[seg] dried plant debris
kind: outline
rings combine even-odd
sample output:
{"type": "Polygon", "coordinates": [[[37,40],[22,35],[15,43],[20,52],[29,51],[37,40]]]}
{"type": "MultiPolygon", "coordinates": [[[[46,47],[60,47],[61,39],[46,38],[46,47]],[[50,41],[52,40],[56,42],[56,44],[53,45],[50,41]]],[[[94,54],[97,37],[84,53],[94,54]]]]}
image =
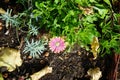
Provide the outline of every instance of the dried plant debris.
{"type": "Polygon", "coordinates": [[[7,67],[8,71],[10,71],[10,72],[16,69],[17,66],[21,66],[22,62],[22,60],[20,56],[20,50],[15,49],[6,47],[1,47],[0,50],[0,67],[4,66],[7,67]]]}
{"type": "Polygon", "coordinates": [[[83,7],[79,5],[78,4],[79,9],[84,11],[84,14],[89,15],[93,14],[95,12],[93,10],[93,6],[87,7],[83,7]]]}
{"type": "Polygon", "coordinates": [[[52,73],[52,67],[47,66],[47,67],[44,68],[38,72],[37,72],[32,75],[31,76],[32,80],[38,80],[42,77],[49,73],[52,73]]]}
{"type": "Polygon", "coordinates": [[[99,44],[98,37],[93,37],[93,40],[91,46],[92,52],[95,60],[97,58],[97,54],[99,46],[99,44]]]}
{"type": "Polygon", "coordinates": [[[87,72],[87,74],[91,77],[90,80],[99,80],[102,76],[102,72],[101,72],[99,67],[95,67],[97,68],[90,68],[87,72]]]}
{"type": "Polygon", "coordinates": [[[0,32],[3,28],[2,25],[3,25],[1,21],[0,23],[0,32]]]}
{"type": "Polygon", "coordinates": [[[7,12],[2,8],[0,8],[0,14],[5,14],[7,12]]]}
{"type": "Polygon", "coordinates": [[[1,73],[0,74],[0,80],[4,80],[1,73]]]}

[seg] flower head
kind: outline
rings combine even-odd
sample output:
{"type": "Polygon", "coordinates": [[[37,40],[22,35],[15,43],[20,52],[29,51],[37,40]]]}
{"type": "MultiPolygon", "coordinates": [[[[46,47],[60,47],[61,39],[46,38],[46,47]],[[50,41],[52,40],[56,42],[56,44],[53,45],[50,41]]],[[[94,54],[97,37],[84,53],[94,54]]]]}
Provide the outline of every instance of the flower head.
{"type": "Polygon", "coordinates": [[[49,47],[51,51],[55,53],[59,53],[64,50],[65,50],[66,46],[63,38],[59,37],[55,37],[51,39],[49,43],[49,47]]]}

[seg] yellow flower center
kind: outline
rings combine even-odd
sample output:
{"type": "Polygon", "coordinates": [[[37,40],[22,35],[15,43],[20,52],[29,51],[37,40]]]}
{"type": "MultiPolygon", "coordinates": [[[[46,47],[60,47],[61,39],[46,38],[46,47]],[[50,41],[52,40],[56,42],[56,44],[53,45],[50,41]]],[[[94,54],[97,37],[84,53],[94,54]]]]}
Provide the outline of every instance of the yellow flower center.
{"type": "Polygon", "coordinates": [[[59,46],[61,44],[58,42],[56,42],[56,46],[59,46]]]}

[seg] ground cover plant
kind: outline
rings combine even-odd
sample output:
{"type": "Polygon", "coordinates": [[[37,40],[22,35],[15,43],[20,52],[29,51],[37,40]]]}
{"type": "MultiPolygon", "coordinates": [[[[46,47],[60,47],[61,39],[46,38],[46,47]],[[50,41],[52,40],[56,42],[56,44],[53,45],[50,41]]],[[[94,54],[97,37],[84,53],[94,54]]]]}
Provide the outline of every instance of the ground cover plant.
{"type": "Polygon", "coordinates": [[[119,65],[120,57],[120,12],[120,0],[44,0],[46,1],[38,0],[4,0],[0,2],[0,59],[0,65],[1,77],[0,75],[1,80],[31,80],[29,79],[36,80],[92,80],[115,80],[120,79],[120,63],[119,65]],[[17,57],[20,59],[15,61],[21,64],[18,64],[12,60],[17,57]],[[10,62],[8,58],[9,54],[11,58],[10,62]],[[11,55],[12,51],[16,56],[11,55]],[[16,55],[17,52],[20,55],[16,55]],[[39,76],[36,78],[34,77],[39,76]]]}

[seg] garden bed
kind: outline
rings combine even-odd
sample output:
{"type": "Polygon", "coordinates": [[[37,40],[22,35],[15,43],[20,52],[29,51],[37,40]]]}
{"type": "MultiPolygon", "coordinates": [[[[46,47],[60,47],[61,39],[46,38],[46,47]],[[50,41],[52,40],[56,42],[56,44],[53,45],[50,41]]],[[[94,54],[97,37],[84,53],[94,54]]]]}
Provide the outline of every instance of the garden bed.
{"type": "MultiPolygon", "coordinates": [[[[76,44],[75,46],[74,44],[74,49],[70,52],[66,54],[62,53],[57,54],[50,52],[52,51],[47,51],[43,53],[39,59],[33,59],[28,57],[28,58],[24,60],[24,56],[21,56],[21,57],[24,61],[20,67],[19,67],[15,70],[11,72],[8,72],[6,69],[2,68],[0,69],[4,72],[2,72],[5,79],[6,80],[11,80],[15,79],[17,80],[21,80],[22,76],[24,78],[29,78],[30,76],[31,75],[43,69],[47,66],[49,66],[53,68],[52,73],[49,73],[43,76],[40,80],[89,80],[90,78],[90,77],[87,73],[87,72],[90,68],[94,68],[99,67],[102,72],[103,73],[101,78],[99,79],[102,80],[109,80],[107,79],[108,69],[109,71],[108,65],[111,65],[110,57],[107,56],[106,58],[104,57],[98,58],[95,60],[93,60],[93,57],[91,53],[82,48],[80,48],[80,46],[76,44]]],[[[10,29],[14,31],[10,31],[9,35],[6,35],[5,37],[5,33],[2,33],[0,38],[1,44],[0,46],[5,47],[17,48],[20,44],[15,37],[16,33],[12,33],[15,32],[14,29],[10,29]],[[9,41],[12,40],[14,41],[9,41]]],[[[118,80],[120,75],[119,76],[120,67],[118,69],[118,80]]],[[[22,53],[22,49],[21,47],[21,51],[22,53]]],[[[23,42],[22,44],[24,45],[23,42]]],[[[20,34],[19,36],[21,36],[20,34]]],[[[22,36],[21,38],[23,38],[22,36]]],[[[120,66],[120,64],[118,65],[120,66]]]]}
{"type": "MultiPolygon", "coordinates": [[[[34,18],[33,17],[28,20],[28,23],[26,20],[34,14],[30,14],[28,17],[29,9],[28,13],[20,15],[22,16],[23,23],[24,22],[28,24],[24,25],[16,23],[16,24],[21,26],[23,27],[15,27],[10,23],[9,22],[7,27],[6,22],[6,21],[1,18],[0,19],[0,57],[4,53],[8,58],[7,57],[5,61],[2,56],[0,58],[1,63],[0,64],[0,73],[3,75],[0,75],[0,79],[9,80],[31,80],[29,79],[36,80],[87,80],[119,80],[120,78],[120,55],[115,52],[114,51],[114,47],[110,48],[111,49],[106,48],[106,46],[109,47],[107,43],[103,44],[101,43],[102,47],[105,46],[101,51],[98,50],[99,46],[99,42],[98,41],[93,39],[93,45],[91,44],[87,44],[91,38],[92,41],[91,37],[94,38],[92,34],[92,31],[89,35],[87,31],[91,31],[91,30],[96,31],[95,34],[98,34],[99,31],[102,36],[102,34],[100,28],[96,28],[98,29],[97,31],[93,29],[89,30],[89,29],[94,27],[91,27],[91,26],[82,30],[81,29],[81,33],[77,33],[81,36],[75,35],[74,34],[78,32],[81,27],[77,27],[71,28],[67,26],[64,26],[68,28],[61,28],[60,29],[59,24],[63,26],[62,23],[57,22],[59,23],[58,24],[54,21],[54,25],[58,26],[55,30],[47,25],[49,21],[44,24],[41,25],[43,26],[47,26],[49,28],[44,27],[40,28],[36,31],[36,26],[32,32],[33,26],[31,29],[32,24],[31,24],[34,18]],[[50,46],[50,41],[52,42],[52,38],[55,43],[55,39],[50,37],[54,34],[53,33],[58,36],[59,35],[64,34],[64,36],[60,37],[55,37],[56,40],[59,39],[61,40],[62,48],[58,50],[52,46],[50,46]],[[34,41],[38,41],[36,43],[39,47],[41,50],[38,51],[39,54],[34,55],[34,49],[38,49],[35,47],[34,41]],[[14,58],[16,59],[13,59],[14,57],[10,51],[11,50],[12,50],[14,54],[18,53],[21,55],[14,58]],[[39,45],[39,40],[43,40],[41,39],[46,40],[45,44],[42,45],[42,43],[39,45]],[[114,54],[104,54],[109,49],[113,53],[114,54]],[[2,67],[1,65],[2,62],[6,62],[7,61],[11,61],[14,63],[5,63],[2,67]],[[28,48],[33,49],[31,51],[27,48],[25,49],[26,46],[32,44],[33,42],[33,45],[28,48]],[[81,46],[79,43],[79,41],[87,43],[85,45],[81,46]],[[95,51],[100,53],[102,53],[103,54],[95,54],[94,55],[95,51]],[[73,44],[70,44],[71,41],[77,41],[73,44]],[[79,39],[80,36],[83,40],[79,39]],[[67,39],[66,38],[66,37],[70,38],[71,39],[67,39]],[[33,54],[29,53],[33,51],[33,54]],[[64,44],[65,39],[67,40],[64,44]],[[58,32],[57,34],[57,29],[58,27],[58,32]],[[13,68],[14,66],[15,64],[15,69],[13,68]],[[53,30],[53,32],[51,31],[49,30],[53,30]],[[37,79],[34,77],[38,77],[37,79]],[[28,38],[28,40],[25,39],[28,38]],[[16,63],[13,62],[16,61],[16,63]],[[28,49],[29,51],[26,50],[28,49]],[[95,50],[94,49],[95,46],[95,50]]],[[[4,1],[0,1],[0,12],[1,14],[5,13],[4,10],[7,11],[7,9],[12,9],[12,12],[13,11],[11,15],[17,14],[26,10],[25,6],[27,4],[28,8],[32,5],[25,2],[24,6],[21,2],[16,3],[16,0],[3,0],[4,1]]],[[[65,25],[69,25],[65,22],[66,20],[70,24],[74,25],[74,23],[68,21],[72,19],[77,17],[73,17],[73,13],[75,15],[71,9],[70,13],[62,20],[65,25]],[[70,15],[70,18],[66,18],[69,17],[70,15]]],[[[85,15],[95,14],[89,10],[93,7],[89,8],[84,8],[80,6],[79,7],[80,9],[85,11],[84,13],[85,15]]],[[[114,40],[105,33],[105,41],[109,38],[111,38],[111,43],[112,41],[114,42],[110,45],[115,44],[115,48],[116,47],[116,43],[114,40]]],[[[58,16],[55,14],[49,13],[53,16],[58,18],[58,16]]],[[[53,20],[50,16],[46,16],[48,17],[47,19],[53,20]]],[[[97,26],[96,21],[93,20],[93,23],[97,26]]],[[[38,7],[42,6],[36,3],[37,7],[38,7]]],[[[79,15],[79,16],[81,20],[83,15],[79,15]]],[[[62,13],[57,14],[60,16],[60,14],[64,15],[64,12],[62,13]]],[[[57,42],[55,46],[57,46],[60,44],[60,40],[58,45],[57,42]]],[[[36,19],[41,19],[41,16],[36,19]]],[[[101,37],[99,37],[99,40],[101,40],[101,37]]],[[[88,24],[92,25],[91,22],[88,24]]],[[[38,23],[37,25],[38,25],[42,26],[38,23]]],[[[119,38],[116,40],[119,41],[119,38]]],[[[13,17],[11,19],[15,17],[13,15],[13,17]]],[[[62,21],[60,20],[62,19],[58,19],[58,20],[62,21]]],[[[84,25],[86,24],[82,24],[80,25],[84,25]]],[[[113,36],[116,34],[112,34],[113,36]]],[[[76,21],[77,19],[72,22],[76,21]]],[[[54,9],[53,12],[55,12],[54,9]]],[[[59,17],[60,18],[64,17],[62,16],[63,17],[59,17]]],[[[98,39],[98,37],[95,38],[98,39]]],[[[37,23],[36,21],[35,24],[37,23]]]]}

